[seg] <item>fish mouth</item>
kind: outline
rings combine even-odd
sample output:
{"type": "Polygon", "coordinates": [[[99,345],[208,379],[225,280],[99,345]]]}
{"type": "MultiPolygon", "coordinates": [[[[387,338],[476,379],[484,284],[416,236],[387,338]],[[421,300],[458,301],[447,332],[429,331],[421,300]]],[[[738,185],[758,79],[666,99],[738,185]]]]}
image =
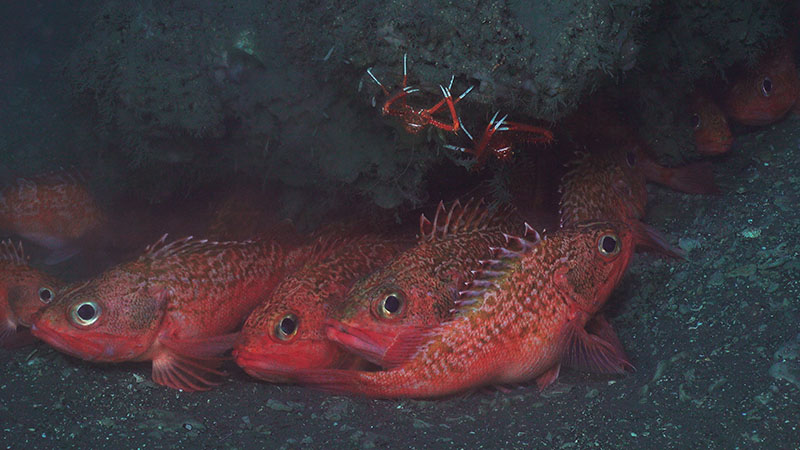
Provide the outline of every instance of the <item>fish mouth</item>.
{"type": "Polygon", "coordinates": [[[367,360],[378,365],[383,365],[383,361],[387,350],[392,344],[394,340],[393,336],[389,333],[374,331],[347,325],[334,321],[326,321],[326,337],[344,347],[349,351],[357,354],[367,360]]]}
{"type": "Polygon", "coordinates": [[[289,380],[288,371],[282,370],[280,366],[274,363],[270,357],[271,355],[250,351],[246,349],[235,349],[233,352],[234,359],[236,364],[252,377],[269,382],[285,382],[289,380]]]}
{"type": "Polygon", "coordinates": [[[93,339],[79,338],[65,334],[59,333],[55,330],[39,323],[35,322],[31,325],[31,331],[34,336],[47,343],[58,350],[69,355],[82,359],[90,361],[97,361],[104,351],[104,347],[99,344],[93,339]]]}

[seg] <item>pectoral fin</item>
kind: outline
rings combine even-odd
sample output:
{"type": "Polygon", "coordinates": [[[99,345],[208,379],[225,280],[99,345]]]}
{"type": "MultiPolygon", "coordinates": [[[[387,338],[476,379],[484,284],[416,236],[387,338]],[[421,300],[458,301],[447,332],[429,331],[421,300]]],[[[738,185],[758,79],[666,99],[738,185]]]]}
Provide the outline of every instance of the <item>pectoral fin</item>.
{"type": "Polygon", "coordinates": [[[635,368],[628,361],[617,337],[610,325],[604,318],[598,316],[592,319],[584,327],[578,319],[574,319],[565,325],[564,332],[562,363],[569,367],[584,371],[609,374],[620,374],[635,368]]]}
{"type": "Polygon", "coordinates": [[[160,353],[153,358],[153,381],[159,384],[186,391],[206,391],[222,383],[222,378],[227,374],[218,368],[225,359],[230,359],[224,355],[232,346],[238,334],[233,333],[225,335],[203,338],[181,340],[177,339],[159,339],[164,348],[160,353]]]}

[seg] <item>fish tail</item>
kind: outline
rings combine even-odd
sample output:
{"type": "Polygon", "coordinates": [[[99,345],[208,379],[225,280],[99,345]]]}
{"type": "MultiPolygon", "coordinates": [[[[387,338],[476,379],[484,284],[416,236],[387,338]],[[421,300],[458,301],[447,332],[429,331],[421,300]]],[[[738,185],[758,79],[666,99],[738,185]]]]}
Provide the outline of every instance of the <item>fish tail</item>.
{"type": "Polygon", "coordinates": [[[679,191],[692,194],[714,194],[719,193],[719,189],[714,180],[713,168],[711,162],[703,161],[705,162],[691,163],[683,166],[667,169],[672,171],[671,182],[668,186],[679,191]]]}
{"type": "Polygon", "coordinates": [[[634,221],[633,226],[634,237],[636,246],[651,250],[673,258],[685,259],[686,255],[682,249],[675,247],[667,242],[665,237],[656,229],[640,221],[634,221]]]}
{"type": "Polygon", "coordinates": [[[644,158],[641,166],[644,174],[647,180],[658,183],[678,191],[691,194],[711,194],[718,193],[719,190],[714,180],[714,176],[711,163],[707,161],[689,164],[677,167],[664,167],[649,158],[644,158]]]}

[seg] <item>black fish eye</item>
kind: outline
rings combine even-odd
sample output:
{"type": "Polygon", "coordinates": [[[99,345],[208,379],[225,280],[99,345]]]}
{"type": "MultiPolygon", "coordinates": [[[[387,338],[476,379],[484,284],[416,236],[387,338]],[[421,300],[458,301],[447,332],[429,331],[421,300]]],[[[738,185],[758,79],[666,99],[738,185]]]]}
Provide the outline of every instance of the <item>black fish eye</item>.
{"type": "Polygon", "coordinates": [[[290,313],[284,316],[278,323],[276,327],[276,336],[280,339],[285,341],[291,339],[297,332],[298,326],[298,320],[296,315],[290,313]]]}
{"type": "Polygon", "coordinates": [[[403,304],[402,295],[398,293],[393,292],[386,295],[381,301],[378,307],[378,311],[381,317],[387,318],[391,318],[396,316],[402,310],[403,304]]]}
{"type": "Polygon", "coordinates": [[[49,303],[54,299],[55,295],[52,289],[51,289],[47,287],[41,287],[38,291],[38,295],[40,299],[43,303],[49,303]]]}
{"type": "Polygon", "coordinates": [[[700,127],[701,123],[700,117],[697,113],[693,114],[692,115],[690,119],[690,125],[693,129],[697,129],[700,127]]]}
{"type": "Polygon", "coordinates": [[[762,81],[761,86],[762,95],[766,97],[769,97],[771,93],[772,87],[773,89],[773,84],[770,78],[769,77],[765,77],[762,81]]]}
{"type": "Polygon", "coordinates": [[[101,309],[97,303],[92,301],[88,301],[86,302],[82,302],[77,304],[72,307],[70,316],[75,324],[82,326],[89,326],[96,322],[100,315],[101,309]]]}
{"type": "Polygon", "coordinates": [[[619,240],[617,236],[612,234],[608,234],[601,236],[598,242],[598,248],[601,254],[607,256],[611,256],[619,253],[621,248],[619,240]]]}

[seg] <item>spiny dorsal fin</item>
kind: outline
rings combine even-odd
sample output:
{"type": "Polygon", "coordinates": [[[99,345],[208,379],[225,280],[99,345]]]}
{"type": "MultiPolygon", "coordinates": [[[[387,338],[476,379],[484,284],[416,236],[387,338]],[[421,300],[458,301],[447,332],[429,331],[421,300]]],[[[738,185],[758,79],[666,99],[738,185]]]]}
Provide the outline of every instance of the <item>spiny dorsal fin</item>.
{"type": "Polygon", "coordinates": [[[192,236],[188,236],[168,243],[166,243],[167,234],[166,233],[156,242],[146,247],[145,251],[141,258],[145,259],[154,260],[160,259],[201,250],[206,250],[212,248],[222,248],[236,246],[243,244],[252,244],[256,241],[246,240],[248,241],[224,241],[220,242],[203,239],[197,239],[192,236]]]}
{"type": "Polygon", "coordinates": [[[456,316],[479,307],[489,293],[497,290],[497,281],[509,273],[515,261],[519,260],[526,253],[536,246],[542,239],[539,233],[525,222],[525,235],[521,237],[503,234],[506,241],[506,247],[490,247],[491,257],[487,259],[477,261],[481,268],[472,271],[473,279],[464,283],[462,290],[458,292],[458,297],[451,312],[456,316]]]}
{"type": "Polygon", "coordinates": [[[335,236],[333,235],[325,235],[319,237],[313,245],[309,252],[309,259],[318,262],[328,258],[332,253],[351,242],[357,240],[353,238],[335,236]]]}
{"type": "Polygon", "coordinates": [[[582,168],[582,167],[591,156],[588,152],[582,151],[577,151],[574,157],[562,165],[566,170],[562,177],[562,181],[558,188],[560,193],[564,190],[564,185],[569,183],[578,171],[579,172],[582,168]]]}
{"type": "Polygon", "coordinates": [[[175,240],[169,243],[166,242],[168,234],[166,232],[158,241],[146,247],[145,251],[141,258],[152,259],[158,259],[176,254],[184,250],[189,246],[196,248],[199,243],[204,243],[207,241],[196,240],[191,236],[183,237],[185,238],[175,240]]]}
{"type": "Polygon", "coordinates": [[[22,243],[20,240],[18,246],[14,246],[13,240],[9,239],[4,241],[0,242],[0,260],[5,261],[9,261],[20,266],[26,264],[22,243]]]}
{"type": "Polygon", "coordinates": [[[495,211],[491,211],[482,198],[477,201],[472,197],[463,206],[459,200],[454,201],[449,209],[445,208],[443,201],[439,203],[432,223],[423,213],[420,217],[420,241],[432,241],[438,239],[442,239],[455,234],[486,229],[491,226],[498,225],[507,220],[514,210],[512,206],[504,206],[495,211]]]}

